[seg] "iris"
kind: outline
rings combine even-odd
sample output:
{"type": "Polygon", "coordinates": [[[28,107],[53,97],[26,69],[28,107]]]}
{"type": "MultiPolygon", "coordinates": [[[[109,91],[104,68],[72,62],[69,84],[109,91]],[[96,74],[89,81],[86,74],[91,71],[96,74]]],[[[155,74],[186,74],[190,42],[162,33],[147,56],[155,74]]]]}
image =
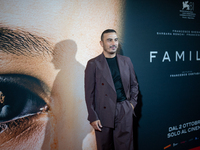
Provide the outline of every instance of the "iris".
{"type": "Polygon", "coordinates": [[[44,83],[33,77],[25,75],[12,74],[10,75],[6,74],[8,75],[1,75],[0,78],[0,89],[1,93],[0,114],[0,123],[4,123],[9,121],[14,120],[21,118],[39,113],[41,113],[48,110],[47,107],[47,103],[42,99],[47,96],[47,92],[46,94],[47,89],[43,89],[45,88],[44,83]]]}

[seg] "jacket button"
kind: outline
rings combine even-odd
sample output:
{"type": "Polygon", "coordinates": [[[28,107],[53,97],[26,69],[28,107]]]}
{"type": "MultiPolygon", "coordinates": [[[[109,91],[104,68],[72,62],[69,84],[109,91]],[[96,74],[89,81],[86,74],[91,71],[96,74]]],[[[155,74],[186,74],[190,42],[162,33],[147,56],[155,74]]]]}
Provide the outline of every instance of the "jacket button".
{"type": "Polygon", "coordinates": [[[104,95],[107,96],[107,94],[104,95]]]}
{"type": "Polygon", "coordinates": [[[106,107],[104,105],[104,109],[106,109],[106,107]]]}
{"type": "Polygon", "coordinates": [[[104,85],[104,83],[101,84],[104,85]]]}

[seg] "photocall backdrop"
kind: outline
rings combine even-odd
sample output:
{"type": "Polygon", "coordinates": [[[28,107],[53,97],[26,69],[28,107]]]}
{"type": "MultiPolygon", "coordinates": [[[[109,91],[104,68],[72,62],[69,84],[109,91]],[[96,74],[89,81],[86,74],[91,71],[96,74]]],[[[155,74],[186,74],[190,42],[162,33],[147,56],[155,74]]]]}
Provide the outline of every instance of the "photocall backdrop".
{"type": "Polygon", "coordinates": [[[94,132],[87,119],[87,112],[84,95],[84,70],[88,60],[102,53],[102,49],[99,43],[101,33],[108,28],[113,28],[117,30],[119,34],[122,33],[122,13],[124,10],[124,1],[118,0],[75,0],[15,0],[0,0],[0,149],[5,150],[9,149],[16,150],[28,149],[33,150],[61,150],[65,149],[70,150],[96,150],[96,145],[94,132]]]}
{"type": "Polygon", "coordinates": [[[188,149],[200,146],[200,114],[199,103],[200,95],[199,91],[200,79],[200,52],[199,48],[200,30],[200,5],[198,1],[185,1],[131,0],[123,1],[119,0],[71,1],[63,0],[55,1],[37,0],[33,1],[28,0],[1,1],[0,10],[0,108],[0,149],[75,149],[96,150],[94,133],[87,120],[87,112],[84,97],[84,69],[88,60],[103,52],[99,43],[101,32],[108,28],[113,28],[118,31],[118,35],[121,39],[122,54],[130,57],[134,65],[139,84],[140,91],[134,127],[135,150],[188,149]]]}
{"type": "Polygon", "coordinates": [[[163,0],[165,1],[154,0],[150,1],[146,0],[126,0],[126,12],[124,37],[124,41],[122,45],[123,50],[123,54],[130,57],[134,65],[140,88],[139,104],[136,109],[136,125],[138,128],[135,133],[135,137],[138,138],[138,150],[144,150],[151,149],[156,150],[167,149],[171,150],[178,149],[184,150],[200,146],[200,60],[200,3],[198,0],[188,1],[179,0],[173,1],[163,0]]]}

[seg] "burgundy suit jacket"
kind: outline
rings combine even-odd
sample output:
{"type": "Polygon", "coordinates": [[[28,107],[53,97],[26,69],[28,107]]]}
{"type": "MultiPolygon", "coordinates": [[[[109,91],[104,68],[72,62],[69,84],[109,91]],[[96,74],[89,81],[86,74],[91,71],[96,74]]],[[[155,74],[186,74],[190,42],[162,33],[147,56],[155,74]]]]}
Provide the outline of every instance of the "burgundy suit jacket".
{"type": "MultiPolygon", "coordinates": [[[[117,96],[111,73],[105,57],[103,53],[98,56],[88,61],[85,71],[85,98],[87,106],[88,114],[88,119],[90,123],[97,120],[100,120],[102,125],[107,127],[114,128],[114,120],[116,108],[117,98],[117,96]]],[[[129,100],[133,105],[135,109],[137,102],[138,89],[138,85],[132,63],[129,57],[124,56],[117,54],[117,59],[121,78],[127,100],[129,100]]]]}

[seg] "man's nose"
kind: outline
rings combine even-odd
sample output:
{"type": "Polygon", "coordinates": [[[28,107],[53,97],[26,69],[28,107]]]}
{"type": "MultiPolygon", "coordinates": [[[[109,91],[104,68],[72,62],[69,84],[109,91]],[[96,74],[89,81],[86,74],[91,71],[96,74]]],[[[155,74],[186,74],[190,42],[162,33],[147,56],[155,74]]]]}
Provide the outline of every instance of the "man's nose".
{"type": "Polygon", "coordinates": [[[112,41],[112,45],[116,45],[117,42],[114,40],[112,41]]]}

